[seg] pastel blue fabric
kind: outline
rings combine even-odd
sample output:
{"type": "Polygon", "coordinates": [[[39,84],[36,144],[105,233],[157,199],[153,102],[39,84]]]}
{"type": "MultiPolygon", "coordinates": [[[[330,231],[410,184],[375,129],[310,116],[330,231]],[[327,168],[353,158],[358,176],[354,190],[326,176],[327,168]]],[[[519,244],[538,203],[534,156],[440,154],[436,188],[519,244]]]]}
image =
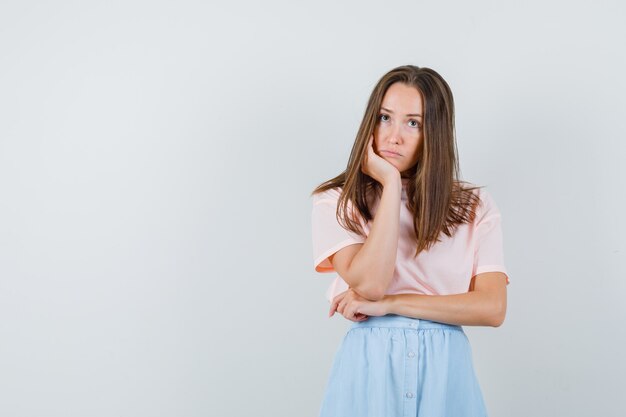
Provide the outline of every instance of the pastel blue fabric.
{"type": "Polygon", "coordinates": [[[486,417],[487,413],[482,394],[474,369],[470,344],[461,326],[391,314],[383,316],[372,316],[362,322],[353,322],[335,353],[319,413],[319,417],[486,417]]]}

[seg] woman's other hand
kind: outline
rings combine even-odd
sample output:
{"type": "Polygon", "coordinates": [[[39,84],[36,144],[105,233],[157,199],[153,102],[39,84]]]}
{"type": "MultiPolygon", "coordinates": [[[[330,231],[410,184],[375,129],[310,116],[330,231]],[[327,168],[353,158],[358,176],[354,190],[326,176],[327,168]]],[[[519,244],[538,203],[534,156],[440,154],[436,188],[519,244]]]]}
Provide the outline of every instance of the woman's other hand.
{"type": "Polygon", "coordinates": [[[373,137],[373,133],[370,137],[367,147],[367,153],[362,163],[361,168],[362,172],[373,178],[384,186],[388,181],[396,177],[400,178],[400,173],[395,166],[380,156],[374,151],[373,144],[374,135],[373,137]]]}
{"type": "Polygon", "coordinates": [[[381,316],[387,314],[387,304],[381,301],[375,301],[369,300],[361,296],[351,288],[335,296],[330,306],[329,317],[332,317],[336,311],[343,315],[347,319],[353,321],[362,321],[366,320],[371,316],[381,316]]]}

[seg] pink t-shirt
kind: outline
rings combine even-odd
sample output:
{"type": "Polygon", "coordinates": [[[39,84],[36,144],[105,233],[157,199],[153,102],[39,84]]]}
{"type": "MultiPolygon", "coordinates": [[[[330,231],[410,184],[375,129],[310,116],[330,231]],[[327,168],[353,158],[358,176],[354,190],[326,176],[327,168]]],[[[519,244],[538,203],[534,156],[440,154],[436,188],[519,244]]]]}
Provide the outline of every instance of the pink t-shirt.
{"type": "MultiPolygon", "coordinates": [[[[406,179],[402,179],[402,201],[400,212],[400,226],[398,250],[394,275],[385,294],[412,293],[434,295],[468,293],[471,277],[484,272],[499,271],[507,274],[507,286],[510,281],[504,265],[503,246],[500,212],[492,197],[484,188],[475,191],[481,199],[474,223],[459,225],[451,238],[441,233],[441,241],[435,244],[428,250],[422,251],[415,259],[415,235],[413,229],[413,218],[406,205],[406,179]]],[[[365,242],[365,238],[342,227],[335,217],[337,202],[340,192],[337,188],[313,195],[312,222],[312,232],[314,265],[315,271],[323,273],[334,273],[334,279],[326,292],[326,298],[330,301],[337,295],[348,289],[348,285],[335,271],[327,257],[344,247],[352,244],[365,242]]],[[[359,215],[359,219],[367,236],[370,231],[370,222],[365,223],[359,215]]],[[[375,215],[379,200],[371,206],[371,213],[375,215]]]]}

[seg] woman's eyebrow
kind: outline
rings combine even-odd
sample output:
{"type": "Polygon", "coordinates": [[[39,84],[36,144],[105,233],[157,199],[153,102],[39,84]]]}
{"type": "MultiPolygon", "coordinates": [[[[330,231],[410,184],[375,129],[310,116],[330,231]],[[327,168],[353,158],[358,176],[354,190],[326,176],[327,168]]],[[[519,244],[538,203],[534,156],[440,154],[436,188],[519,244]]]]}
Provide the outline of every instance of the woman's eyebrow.
{"type": "MultiPolygon", "coordinates": [[[[408,114],[405,116],[422,117],[422,115],[418,114],[408,114]]],[[[381,107],[381,109],[386,111],[390,113],[395,113],[392,110],[384,108],[385,107],[381,107]]]]}

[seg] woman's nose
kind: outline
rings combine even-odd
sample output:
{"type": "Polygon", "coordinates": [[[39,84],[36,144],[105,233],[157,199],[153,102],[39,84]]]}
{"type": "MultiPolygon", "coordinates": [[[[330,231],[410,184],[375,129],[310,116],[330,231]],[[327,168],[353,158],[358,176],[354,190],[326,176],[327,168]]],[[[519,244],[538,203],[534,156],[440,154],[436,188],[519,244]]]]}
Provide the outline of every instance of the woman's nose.
{"type": "Polygon", "coordinates": [[[399,143],[401,142],[401,138],[400,127],[396,124],[390,129],[389,134],[387,139],[389,143],[393,143],[394,144],[399,143]]]}

